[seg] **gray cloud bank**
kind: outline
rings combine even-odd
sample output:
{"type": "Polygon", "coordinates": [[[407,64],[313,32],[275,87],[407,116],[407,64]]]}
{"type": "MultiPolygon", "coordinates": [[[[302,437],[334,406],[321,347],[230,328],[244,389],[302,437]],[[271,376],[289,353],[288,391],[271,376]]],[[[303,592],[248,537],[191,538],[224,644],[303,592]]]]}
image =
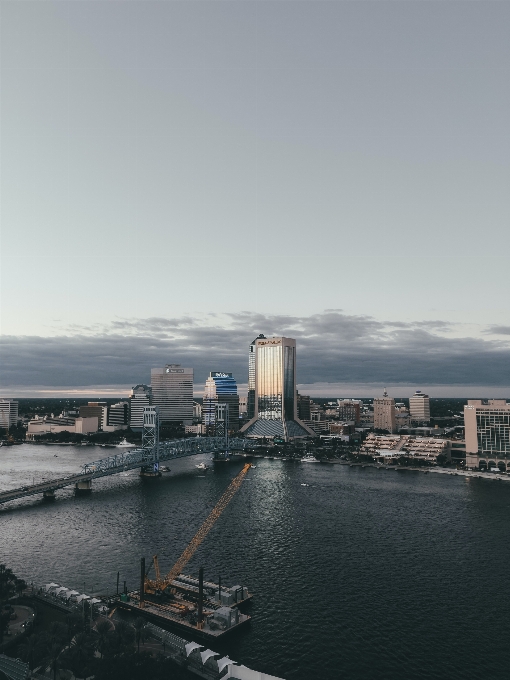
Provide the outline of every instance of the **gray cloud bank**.
{"type": "Polygon", "coordinates": [[[479,385],[510,386],[510,346],[507,339],[452,337],[453,328],[444,322],[380,322],[371,317],[346,315],[337,310],[327,310],[323,313],[302,317],[254,314],[248,312],[203,318],[183,317],[115,320],[108,326],[66,328],[66,334],[49,337],[27,336],[4,336],[0,338],[0,380],[2,387],[39,385],[71,387],[93,385],[133,384],[150,381],[150,368],[170,363],[178,363],[195,367],[195,384],[203,383],[210,370],[232,371],[240,384],[247,382],[247,352],[249,343],[261,332],[267,335],[285,335],[296,338],[298,350],[298,383],[364,383],[434,385],[479,385]]]}

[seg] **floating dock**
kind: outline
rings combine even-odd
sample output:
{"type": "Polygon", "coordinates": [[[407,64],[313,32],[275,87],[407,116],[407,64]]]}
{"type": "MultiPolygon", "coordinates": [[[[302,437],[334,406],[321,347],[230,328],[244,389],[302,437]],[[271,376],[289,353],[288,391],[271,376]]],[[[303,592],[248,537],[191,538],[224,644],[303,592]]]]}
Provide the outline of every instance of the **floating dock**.
{"type": "Polygon", "coordinates": [[[174,630],[203,639],[218,639],[248,624],[252,617],[240,612],[238,608],[219,606],[215,609],[207,606],[204,601],[202,624],[198,626],[197,609],[194,603],[185,600],[177,594],[175,599],[165,603],[151,601],[146,597],[143,608],[140,605],[139,592],[131,592],[126,599],[120,599],[115,603],[119,609],[129,612],[136,616],[141,616],[150,622],[168,630],[174,630]]]}
{"type": "Polygon", "coordinates": [[[163,588],[157,586],[158,582],[147,581],[145,566],[145,558],[141,558],[141,571],[140,590],[127,592],[117,597],[115,603],[118,608],[143,617],[153,623],[171,629],[194,634],[202,639],[211,638],[218,638],[250,622],[251,617],[241,612],[238,606],[253,598],[245,586],[226,587],[212,582],[204,581],[202,566],[199,571],[199,578],[181,573],[172,580],[162,582],[163,588]]]}

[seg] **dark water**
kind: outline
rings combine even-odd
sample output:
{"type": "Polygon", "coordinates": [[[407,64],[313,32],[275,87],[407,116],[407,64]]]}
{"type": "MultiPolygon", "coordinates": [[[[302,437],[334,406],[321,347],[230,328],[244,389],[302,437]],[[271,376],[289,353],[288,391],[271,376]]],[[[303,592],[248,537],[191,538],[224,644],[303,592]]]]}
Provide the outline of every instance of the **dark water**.
{"type": "MultiPolygon", "coordinates": [[[[206,577],[215,579],[220,572],[225,584],[246,584],[254,594],[251,628],[215,647],[250,667],[292,680],[327,679],[506,678],[509,674],[508,642],[510,635],[508,572],[510,567],[510,484],[414,472],[400,472],[254,459],[256,466],[191,562],[188,571],[194,574],[203,563],[206,577]]],[[[61,491],[52,506],[32,498],[0,509],[0,558],[29,581],[44,583],[52,580],[79,589],[114,592],[117,570],[136,589],[140,556],[158,553],[164,570],[174,562],[242,463],[222,464],[204,475],[193,467],[202,457],[173,462],[171,475],[158,480],[141,480],[135,472],[95,482],[92,496],[76,498],[71,491],[61,491]]],[[[108,448],[22,446],[0,449],[0,489],[75,471],[81,463],[103,456],[108,448]]]]}

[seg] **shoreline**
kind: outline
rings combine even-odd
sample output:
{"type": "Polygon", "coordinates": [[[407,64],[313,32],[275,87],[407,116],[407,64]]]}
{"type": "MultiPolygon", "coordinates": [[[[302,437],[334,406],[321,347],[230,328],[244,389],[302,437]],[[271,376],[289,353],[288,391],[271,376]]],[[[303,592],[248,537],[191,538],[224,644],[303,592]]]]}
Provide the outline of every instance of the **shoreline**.
{"type": "Polygon", "coordinates": [[[493,473],[480,471],[464,470],[454,470],[445,468],[429,467],[413,467],[399,466],[381,465],[373,463],[360,463],[343,461],[339,461],[338,464],[347,465],[351,467],[368,467],[386,470],[407,471],[429,473],[444,474],[452,476],[459,476],[470,477],[510,482],[510,476],[503,473],[493,473]]]}

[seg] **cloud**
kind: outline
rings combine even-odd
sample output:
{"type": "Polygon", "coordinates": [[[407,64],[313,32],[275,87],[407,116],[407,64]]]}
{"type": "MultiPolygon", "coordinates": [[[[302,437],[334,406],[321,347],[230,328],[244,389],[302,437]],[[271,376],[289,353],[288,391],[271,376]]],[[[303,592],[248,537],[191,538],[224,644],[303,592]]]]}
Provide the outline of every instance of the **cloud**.
{"type": "Polygon", "coordinates": [[[368,316],[345,315],[339,310],[327,310],[322,313],[308,316],[266,315],[248,312],[200,317],[129,319],[116,319],[106,326],[68,327],[65,334],[52,337],[26,336],[4,336],[0,338],[0,378],[2,387],[39,385],[66,387],[132,384],[150,381],[150,368],[176,362],[195,368],[195,384],[202,384],[210,370],[232,371],[240,384],[247,382],[247,353],[249,343],[261,332],[267,335],[286,335],[297,339],[298,383],[364,383],[433,385],[438,384],[510,386],[510,346],[508,341],[473,337],[452,337],[450,324],[435,321],[410,323],[380,321],[368,316]]]}
{"type": "Polygon", "coordinates": [[[510,335],[510,326],[494,325],[489,327],[486,331],[486,333],[496,335],[510,335]]]}

